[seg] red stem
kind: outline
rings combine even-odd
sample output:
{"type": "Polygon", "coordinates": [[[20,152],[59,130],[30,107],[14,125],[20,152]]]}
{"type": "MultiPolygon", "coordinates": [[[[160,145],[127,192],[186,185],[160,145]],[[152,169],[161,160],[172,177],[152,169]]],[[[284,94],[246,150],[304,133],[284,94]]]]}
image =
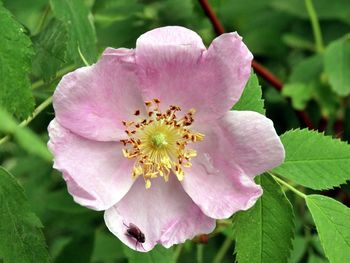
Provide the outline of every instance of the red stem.
{"type": "Polygon", "coordinates": [[[318,130],[321,132],[325,132],[326,130],[328,121],[324,118],[321,118],[318,125],[318,130]]]}
{"type": "Polygon", "coordinates": [[[266,68],[259,63],[255,60],[252,61],[252,66],[255,71],[256,72],[261,76],[269,83],[278,90],[281,91],[283,87],[283,83],[274,75],[266,68]]]}
{"type": "MultiPolygon", "coordinates": [[[[252,62],[252,66],[256,73],[266,80],[269,83],[279,91],[281,91],[283,87],[282,81],[261,64],[254,60],[252,62]]],[[[217,35],[220,35],[226,32],[223,26],[220,21],[217,17],[208,1],[209,0],[199,0],[200,5],[211,22],[214,29],[217,35]]],[[[297,110],[296,113],[298,117],[305,126],[311,129],[315,129],[310,118],[306,112],[297,110]]]]}
{"type": "Polygon", "coordinates": [[[208,1],[206,0],[199,0],[199,2],[206,15],[207,15],[211,22],[217,35],[220,35],[226,32],[223,26],[220,21],[217,17],[208,1]]]}

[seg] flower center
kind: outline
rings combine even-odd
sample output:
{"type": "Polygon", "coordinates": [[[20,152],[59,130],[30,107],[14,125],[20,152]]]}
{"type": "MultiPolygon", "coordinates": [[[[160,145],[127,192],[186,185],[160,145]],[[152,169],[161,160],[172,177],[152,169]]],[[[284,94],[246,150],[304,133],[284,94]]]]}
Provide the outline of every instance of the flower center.
{"type": "Polygon", "coordinates": [[[164,134],[160,132],[156,132],[156,133],[152,135],[151,140],[152,143],[154,147],[159,149],[160,148],[164,147],[168,144],[166,138],[164,134]]]}
{"type": "MultiPolygon", "coordinates": [[[[159,107],[160,102],[158,98],[153,100],[145,102],[148,112],[148,117],[137,122],[131,121],[122,121],[126,129],[125,131],[129,138],[121,141],[127,147],[123,149],[123,153],[126,158],[135,160],[131,176],[135,179],[142,175],[145,181],[145,188],[151,188],[151,179],[160,176],[167,182],[172,171],[180,182],[184,177],[183,167],[188,168],[192,165],[190,160],[197,155],[195,150],[188,148],[188,144],[203,140],[205,135],[190,130],[189,127],[193,122],[194,109],[189,110],[182,118],[178,119],[176,113],[181,111],[180,107],[171,105],[163,114],[159,107]]],[[[141,115],[138,109],[135,113],[136,116],[141,115]]]]}

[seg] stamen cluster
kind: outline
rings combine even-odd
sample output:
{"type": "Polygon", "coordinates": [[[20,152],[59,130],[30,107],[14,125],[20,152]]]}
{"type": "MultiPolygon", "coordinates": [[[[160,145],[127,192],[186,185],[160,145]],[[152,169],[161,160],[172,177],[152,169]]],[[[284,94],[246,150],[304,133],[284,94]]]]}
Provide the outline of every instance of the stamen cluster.
{"type": "MultiPolygon", "coordinates": [[[[148,117],[137,121],[123,121],[128,139],[120,140],[127,148],[123,149],[123,153],[126,158],[135,159],[135,163],[132,170],[132,177],[135,179],[142,175],[145,181],[145,188],[151,188],[151,179],[160,176],[167,182],[171,171],[176,175],[179,181],[183,180],[184,176],[183,167],[191,167],[190,159],[197,155],[196,151],[187,147],[189,143],[193,143],[204,139],[204,135],[190,130],[189,127],[194,121],[193,117],[195,110],[191,109],[178,120],[176,114],[181,111],[180,107],[171,104],[164,113],[160,109],[160,99],[153,99],[153,101],[145,101],[148,117]]],[[[140,116],[140,110],[136,110],[134,116],[140,116]]]]}

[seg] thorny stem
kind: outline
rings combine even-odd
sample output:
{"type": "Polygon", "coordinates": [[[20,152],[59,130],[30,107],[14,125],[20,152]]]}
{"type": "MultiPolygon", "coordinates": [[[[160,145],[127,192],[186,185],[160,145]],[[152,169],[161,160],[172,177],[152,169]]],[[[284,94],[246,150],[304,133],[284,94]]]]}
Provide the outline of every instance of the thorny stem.
{"type": "MultiPolygon", "coordinates": [[[[19,124],[19,127],[24,127],[26,126],[39,114],[52,103],[52,96],[51,96],[48,98],[37,107],[34,111],[32,116],[27,119],[23,121],[19,124]]],[[[6,142],[11,138],[9,137],[11,136],[7,135],[0,139],[0,145],[6,142]]]]}
{"type": "Polygon", "coordinates": [[[208,17],[212,24],[215,31],[217,35],[221,35],[221,34],[225,33],[225,29],[216,15],[208,1],[209,0],[199,0],[199,2],[203,10],[208,17]]]}
{"type": "Polygon", "coordinates": [[[227,237],[224,242],[220,248],[213,261],[213,263],[221,263],[227,252],[230,247],[231,247],[233,240],[231,237],[227,237]]]}
{"type": "Polygon", "coordinates": [[[270,172],[268,172],[278,183],[286,187],[300,197],[304,199],[306,199],[307,196],[303,193],[295,188],[294,187],[283,180],[281,179],[277,176],[270,172]]]}
{"type": "MultiPolygon", "coordinates": [[[[253,60],[252,62],[252,66],[256,73],[266,80],[269,83],[279,91],[281,91],[283,87],[283,84],[281,80],[262,65],[257,62],[258,61],[253,60]]],[[[225,33],[225,30],[219,19],[218,19],[211,6],[208,0],[199,0],[199,2],[206,15],[207,15],[212,24],[214,29],[218,36],[219,35],[225,33]]],[[[303,123],[305,126],[311,129],[314,129],[314,125],[313,125],[311,120],[307,113],[304,111],[299,111],[300,110],[296,111],[296,113],[299,118],[303,123]]]]}
{"type": "Polygon", "coordinates": [[[317,14],[314,7],[313,2],[312,0],[305,0],[305,4],[310,20],[313,32],[316,45],[316,51],[320,53],[323,52],[324,48],[320,26],[318,19],[317,14]]]}
{"type": "Polygon", "coordinates": [[[255,60],[252,61],[252,66],[255,71],[261,76],[269,83],[279,91],[281,91],[283,87],[283,84],[281,80],[279,79],[274,75],[266,68],[255,60]]]}

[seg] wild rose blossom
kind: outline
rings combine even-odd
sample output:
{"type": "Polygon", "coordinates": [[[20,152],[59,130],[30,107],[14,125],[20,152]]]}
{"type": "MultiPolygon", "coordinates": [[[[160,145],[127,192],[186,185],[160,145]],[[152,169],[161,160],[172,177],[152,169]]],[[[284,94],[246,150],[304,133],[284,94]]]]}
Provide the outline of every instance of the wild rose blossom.
{"type": "Polygon", "coordinates": [[[53,104],[56,116],[49,126],[49,146],[55,157],[54,167],[62,172],[70,193],[77,203],[95,210],[105,210],[105,222],[110,231],[129,247],[142,251],[149,251],[158,243],[166,247],[182,242],[199,234],[210,233],[215,227],[215,219],[227,218],[237,211],[250,209],[262,193],[262,188],[253,181],[255,176],[280,164],[284,159],[284,150],[271,121],[262,115],[251,111],[229,111],[238,100],[250,75],[252,55],[237,33],[224,34],[216,38],[207,50],[197,33],[183,27],[173,26],[155,29],[140,36],[134,49],[119,49],[107,48],[98,62],[91,66],[80,68],[64,76],[54,94],[53,104]],[[135,224],[146,237],[141,249],[133,237],[126,235],[129,224],[135,224]]]}

